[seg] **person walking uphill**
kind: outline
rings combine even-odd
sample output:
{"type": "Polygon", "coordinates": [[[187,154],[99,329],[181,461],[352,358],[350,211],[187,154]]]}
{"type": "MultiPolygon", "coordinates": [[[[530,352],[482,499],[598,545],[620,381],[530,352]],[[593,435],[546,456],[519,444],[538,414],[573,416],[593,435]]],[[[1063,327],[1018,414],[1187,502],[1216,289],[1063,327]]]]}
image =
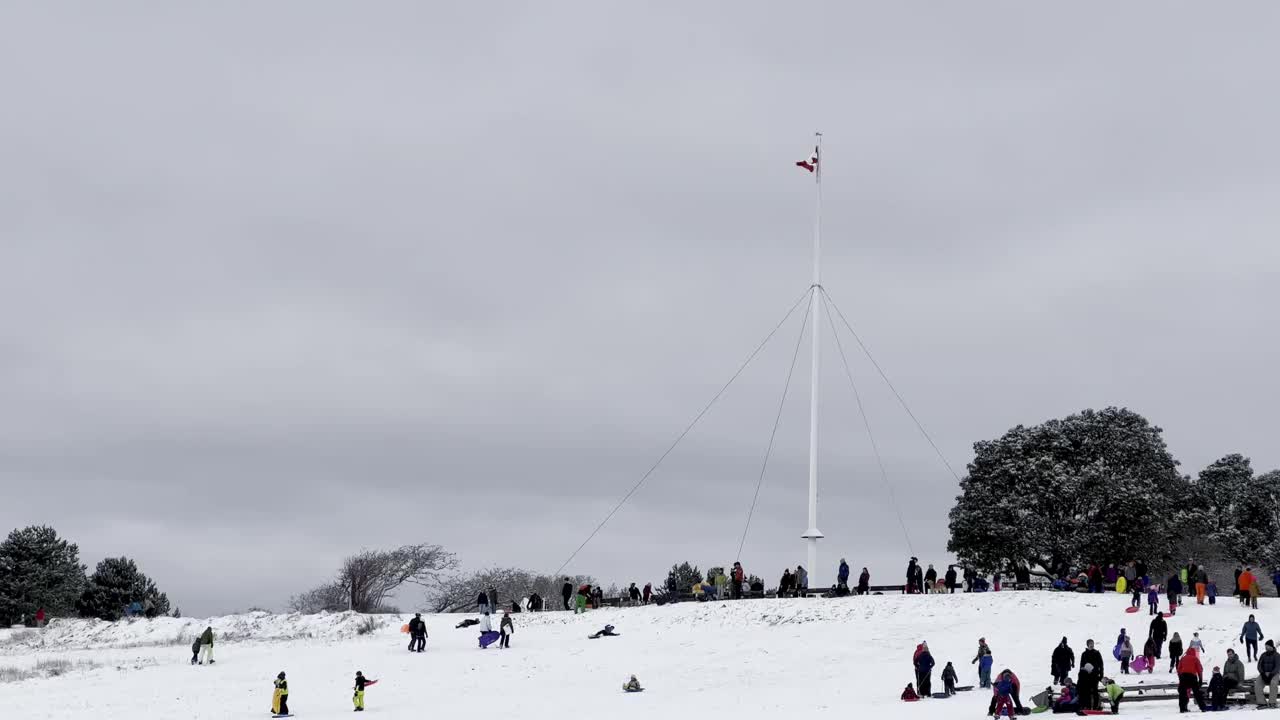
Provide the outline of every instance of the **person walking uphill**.
{"type": "Polygon", "coordinates": [[[201,655],[199,664],[203,665],[207,663],[211,665],[214,664],[213,654],[214,634],[211,627],[208,625],[200,637],[201,655]]]}
{"type": "Polygon", "coordinates": [[[1157,613],[1155,618],[1151,622],[1149,632],[1149,638],[1155,642],[1155,657],[1159,660],[1162,656],[1162,650],[1165,642],[1168,636],[1168,626],[1163,616],[1157,613]]]}
{"type": "Polygon", "coordinates": [[[1059,644],[1053,651],[1051,661],[1051,669],[1054,683],[1058,685],[1064,685],[1069,678],[1069,674],[1075,665],[1075,654],[1069,646],[1067,638],[1063,637],[1059,644]]]}
{"type": "Polygon", "coordinates": [[[195,666],[198,662],[198,658],[201,647],[201,641],[199,637],[197,637],[191,646],[192,654],[190,664],[195,666]]]}
{"type": "Polygon", "coordinates": [[[1178,663],[1182,657],[1184,648],[1183,642],[1178,632],[1174,632],[1172,638],[1168,643],[1168,647],[1170,658],[1169,672],[1177,672],[1178,663]]]}
{"type": "Polygon", "coordinates": [[[992,653],[984,638],[980,638],[976,655],[970,664],[978,664],[980,684],[980,688],[987,688],[991,687],[991,669],[993,662],[992,653]]]}
{"type": "Polygon", "coordinates": [[[271,711],[274,717],[280,717],[289,715],[288,704],[288,699],[289,691],[285,672],[281,671],[277,676],[274,682],[274,690],[271,711]]]}
{"type": "Polygon", "coordinates": [[[1157,585],[1153,583],[1147,590],[1147,600],[1149,608],[1149,615],[1158,617],[1161,615],[1158,608],[1159,596],[1159,590],[1157,585]]]}
{"type": "Polygon", "coordinates": [[[916,688],[920,695],[927,698],[931,695],[931,673],[935,663],[926,643],[922,642],[917,647],[913,660],[916,677],[916,688]]]}
{"type": "Polygon", "coordinates": [[[361,671],[357,671],[354,681],[354,692],[353,697],[354,711],[359,712],[365,709],[364,699],[366,687],[374,684],[378,681],[366,679],[363,675],[361,671]]]}
{"type": "MultiPolygon", "coordinates": [[[[1256,582],[1256,579],[1251,568],[1247,567],[1240,575],[1238,579],[1238,585],[1242,604],[1248,605],[1252,597],[1253,587],[1256,582]]],[[[1253,600],[1252,609],[1257,609],[1256,600],[1253,600]]]]}
{"type": "Polygon", "coordinates": [[[1254,615],[1250,614],[1247,621],[1243,626],[1240,636],[1240,641],[1246,645],[1246,657],[1247,661],[1252,661],[1258,657],[1258,642],[1265,639],[1258,623],[1257,623],[1254,615]]]}

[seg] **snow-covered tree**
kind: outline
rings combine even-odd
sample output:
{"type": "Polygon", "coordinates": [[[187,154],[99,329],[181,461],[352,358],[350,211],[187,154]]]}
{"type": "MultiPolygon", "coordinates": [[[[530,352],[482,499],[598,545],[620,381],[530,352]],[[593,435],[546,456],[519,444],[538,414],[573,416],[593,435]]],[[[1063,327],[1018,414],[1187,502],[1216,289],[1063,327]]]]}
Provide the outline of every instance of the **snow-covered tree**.
{"type": "Polygon", "coordinates": [[[67,615],[72,613],[85,584],[85,566],[80,563],[77,545],[60,538],[53,528],[45,526],[32,526],[22,529],[14,529],[0,546],[0,626],[7,626],[33,616],[41,607],[51,616],[67,615]]]}
{"type": "Polygon", "coordinates": [[[140,604],[146,617],[152,618],[168,614],[170,605],[167,595],[159,591],[154,582],[139,570],[135,562],[127,557],[105,559],[98,563],[77,604],[77,609],[82,617],[91,617],[114,622],[124,616],[126,607],[135,602],[140,604]]]}
{"type": "Polygon", "coordinates": [[[1195,520],[1198,531],[1204,534],[1205,538],[1222,550],[1224,556],[1242,562],[1249,561],[1241,556],[1244,551],[1243,538],[1238,531],[1237,512],[1247,489],[1253,483],[1254,473],[1249,459],[1239,454],[1230,454],[1219,459],[1200,471],[1194,484],[1196,513],[1195,520]]]}
{"type": "Polygon", "coordinates": [[[1156,565],[1174,556],[1180,524],[1186,519],[1192,495],[1188,480],[1178,474],[1177,464],[1166,448],[1160,429],[1128,409],[1110,408],[1100,411],[1089,410],[1031,427],[1017,426],[996,440],[974,443],[975,457],[961,483],[962,492],[950,514],[949,549],[965,564],[981,572],[1003,571],[1020,562],[1049,575],[1091,563],[1123,563],[1137,558],[1156,565]]]}

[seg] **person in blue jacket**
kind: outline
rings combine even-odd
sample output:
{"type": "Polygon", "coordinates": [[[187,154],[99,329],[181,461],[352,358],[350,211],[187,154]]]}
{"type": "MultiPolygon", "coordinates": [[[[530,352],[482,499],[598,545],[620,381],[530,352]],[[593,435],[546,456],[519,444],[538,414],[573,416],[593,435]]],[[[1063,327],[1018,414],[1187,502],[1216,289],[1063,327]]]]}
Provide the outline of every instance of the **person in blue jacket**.
{"type": "Polygon", "coordinates": [[[1012,700],[1012,696],[1014,689],[1014,685],[1011,673],[1005,671],[997,680],[995,684],[995,692],[996,696],[994,712],[994,717],[998,719],[1004,714],[1011,718],[1015,716],[1015,710],[1012,700]]]}
{"type": "Polygon", "coordinates": [[[842,558],[839,565],[838,572],[838,588],[847,592],[850,569],[845,559],[842,558]]]}
{"type": "Polygon", "coordinates": [[[988,688],[992,686],[991,675],[991,669],[993,662],[992,652],[984,638],[980,638],[977,652],[970,664],[978,664],[980,684],[980,688],[988,688]]]}
{"type": "Polygon", "coordinates": [[[921,697],[929,697],[931,693],[931,673],[935,663],[926,643],[922,642],[917,648],[913,661],[917,680],[916,685],[917,691],[921,697]]]}

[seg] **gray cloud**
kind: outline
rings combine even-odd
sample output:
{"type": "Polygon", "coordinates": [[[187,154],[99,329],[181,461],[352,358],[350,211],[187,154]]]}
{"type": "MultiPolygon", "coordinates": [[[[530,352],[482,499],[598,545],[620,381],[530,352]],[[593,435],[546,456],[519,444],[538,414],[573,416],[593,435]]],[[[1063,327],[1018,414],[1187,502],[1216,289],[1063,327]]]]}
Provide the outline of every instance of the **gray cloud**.
{"type": "MultiPolygon", "coordinates": [[[[306,3],[2,7],[0,64],[0,474],[0,528],[47,521],[81,544],[87,557],[134,555],[190,613],[279,604],[357,546],[433,540],[459,552],[466,564],[556,568],[696,412],[808,283],[811,187],[791,163],[805,154],[813,128],[826,131],[825,283],[959,470],[974,440],[1088,406],[1127,404],[1161,425],[1188,473],[1226,452],[1246,452],[1260,469],[1280,466],[1273,436],[1276,280],[1280,104],[1268,90],[1280,9],[1261,1],[1222,8],[1168,2],[1045,8],[1016,3],[920,8],[838,4],[566,4],[306,3]]],[[[796,318],[573,566],[611,580],[655,580],[673,560],[732,561],[798,328],[796,318]]],[[[896,578],[907,549],[831,344],[824,359],[823,565],[844,557],[896,578]]],[[[917,555],[941,563],[954,482],[862,358],[853,364],[917,555]]],[[[771,579],[803,557],[808,366],[801,361],[743,559],[771,579]]]]}

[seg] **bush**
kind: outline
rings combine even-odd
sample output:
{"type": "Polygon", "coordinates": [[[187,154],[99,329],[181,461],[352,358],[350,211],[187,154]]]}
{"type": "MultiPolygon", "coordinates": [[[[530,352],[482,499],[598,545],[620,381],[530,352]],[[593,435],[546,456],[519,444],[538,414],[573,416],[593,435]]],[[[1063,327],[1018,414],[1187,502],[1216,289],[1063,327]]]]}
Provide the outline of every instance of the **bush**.
{"type": "Polygon", "coordinates": [[[356,634],[359,636],[369,635],[376,631],[382,624],[375,617],[364,617],[356,627],[356,634]]]}

